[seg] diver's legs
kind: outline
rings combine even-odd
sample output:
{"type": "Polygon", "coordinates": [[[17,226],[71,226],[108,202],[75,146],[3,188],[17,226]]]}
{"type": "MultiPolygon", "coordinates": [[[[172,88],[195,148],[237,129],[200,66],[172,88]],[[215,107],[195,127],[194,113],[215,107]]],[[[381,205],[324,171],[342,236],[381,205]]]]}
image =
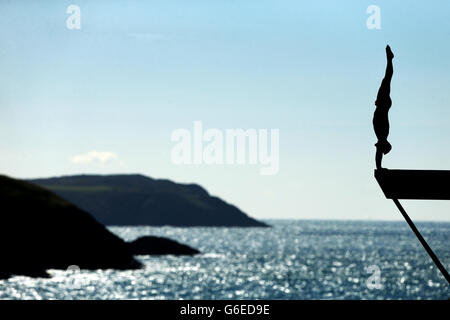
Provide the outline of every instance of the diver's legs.
{"type": "Polygon", "coordinates": [[[387,64],[385,73],[385,77],[384,80],[386,80],[389,82],[389,86],[392,78],[393,72],[393,67],[392,58],[388,58],[387,60],[387,64]]]}
{"type": "Polygon", "coordinates": [[[390,93],[390,85],[393,74],[393,67],[392,58],[390,59],[388,58],[386,67],[385,76],[382,82],[380,89],[380,90],[384,89],[383,90],[388,96],[390,93]]]}
{"type": "Polygon", "coordinates": [[[377,95],[377,100],[382,101],[383,101],[389,97],[390,93],[390,85],[393,74],[393,65],[392,61],[394,56],[389,46],[387,46],[386,49],[386,53],[387,63],[385,72],[385,76],[383,79],[377,95]]]}

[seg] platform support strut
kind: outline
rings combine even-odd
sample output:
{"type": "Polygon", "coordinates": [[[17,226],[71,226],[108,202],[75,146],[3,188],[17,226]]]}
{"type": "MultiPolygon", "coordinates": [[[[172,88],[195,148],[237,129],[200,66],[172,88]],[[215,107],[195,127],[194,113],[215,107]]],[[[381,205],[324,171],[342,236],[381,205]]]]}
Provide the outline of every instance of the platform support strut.
{"type": "Polygon", "coordinates": [[[398,200],[399,199],[392,199],[399,210],[408,224],[431,258],[435,264],[449,284],[450,284],[450,276],[449,274],[438,258],[425,240],[420,233],[398,200]]]}

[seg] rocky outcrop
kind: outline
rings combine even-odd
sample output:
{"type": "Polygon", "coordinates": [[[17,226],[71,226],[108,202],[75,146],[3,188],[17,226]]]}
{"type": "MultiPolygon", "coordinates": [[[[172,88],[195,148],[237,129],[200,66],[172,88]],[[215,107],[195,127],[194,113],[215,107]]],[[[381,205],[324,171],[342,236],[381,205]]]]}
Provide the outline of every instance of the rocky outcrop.
{"type": "Polygon", "coordinates": [[[46,276],[46,269],[66,269],[71,265],[76,265],[83,269],[133,269],[140,268],[141,264],[135,259],[130,251],[127,243],[109,231],[89,214],[49,191],[33,184],[0,175],[0,224],[2,228],[0,235],[0,278],[6,278],[12,275],[46,276]]]}
{"type": "Polygon", "coordinates": [[[136,255],[165,255],[169,254],[174,255],[195,255],[201,252],[186,245],[180,244],[179,242],[169,239],[160,237],[152,236],[145,236],[137,239],[133,241],[128,243],[131,252],[136,255]]]}

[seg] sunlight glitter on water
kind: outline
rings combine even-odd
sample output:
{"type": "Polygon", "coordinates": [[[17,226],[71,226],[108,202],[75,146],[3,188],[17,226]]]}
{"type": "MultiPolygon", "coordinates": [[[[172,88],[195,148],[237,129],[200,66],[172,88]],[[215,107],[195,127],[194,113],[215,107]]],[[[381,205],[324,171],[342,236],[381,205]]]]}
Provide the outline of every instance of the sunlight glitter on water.
{"type": "MultiPolygon", "coordinates": [[[[142,270],[121,271],[111,270],[82,271],[70,270],[49,270],[52,279],[33,279],[25,277],[15,277],[0,282],[0,298],[5,299],[446,299],[450,296],[448,286],[407,226],[400,222],[312,221],[270,221],[274,228],[198,228],[146,227],[114,227],[109,229],[128,241],[144,235],[166,236],[201,250],[202,254],[191,257],[159,256],[138,256],[145,266],[142,270]],[[381,289],[368,289],[367,282],[371,274],[365,270],[369,266],[377,266],[380,271],[381,289]]],[[[450,258],[448,243],[450,232],[450,223],[423,223],[418,226],[443,263],[449,266],[450,258]]]]}

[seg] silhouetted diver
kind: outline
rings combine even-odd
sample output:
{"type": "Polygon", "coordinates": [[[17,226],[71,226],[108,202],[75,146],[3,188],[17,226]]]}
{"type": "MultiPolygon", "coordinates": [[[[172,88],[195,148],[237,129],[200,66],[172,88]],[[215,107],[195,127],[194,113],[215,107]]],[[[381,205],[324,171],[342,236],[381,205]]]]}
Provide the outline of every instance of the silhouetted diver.
{"type": "Polygon", "coordinates": [[[379,89],[375,103],[376,107],[373,118],[373,125],[375,133],[379,141],[375,144],[376,148],[376,153],[375,160],[377,169],[382,169],[381,165],[383,154],[389,153],[392,147],[390,143],[387,140],[389,132],[389,126],[388,113],[392,103],[390,96],[390,85],[393,73],[393,68],[392,61],[394,56],[388,44],[386,47],[386,52],[387,64],[384,78],[379,89]]]}

